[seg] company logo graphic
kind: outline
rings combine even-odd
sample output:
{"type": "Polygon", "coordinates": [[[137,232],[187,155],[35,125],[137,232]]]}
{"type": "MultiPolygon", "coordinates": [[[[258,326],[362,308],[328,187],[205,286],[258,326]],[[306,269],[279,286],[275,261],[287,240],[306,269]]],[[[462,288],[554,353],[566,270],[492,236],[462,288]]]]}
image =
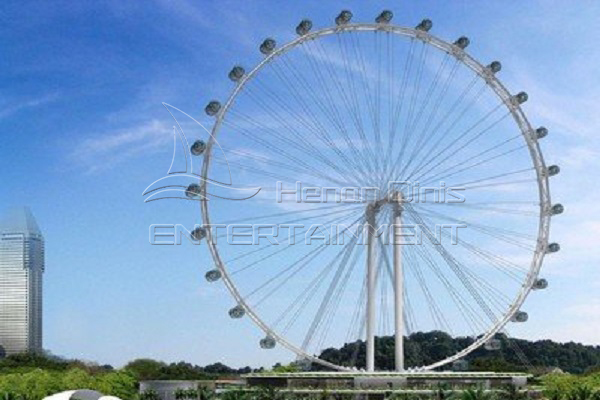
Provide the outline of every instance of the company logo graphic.
{"type": "Polygon", "coordinates": [[[216,139],[205,126],[185,112],[167,103],[162,103],[175,121],[173,128],[173,157],[166,175],[156,180],[145,189],[142,195],[147,198],[143,201],[148,202],[166,199],[177,199],[199,201],[204,199],[208,201],[210,197],[216,197],[228,200],[245,200],[256,196],[260,191],[261,187],[247,188],[234,187],[230,168],[224,151],[216,139]],[[213,149],[219,149],[227,169],[228,180],[221,181],[204,178],[194,166],[194,160],[200,160],[200,157],[213,149]],[[190,143],[179,120],[175,116],[173,111],[179,112],[188,119],[188,123],[198,124],[209,137],[208,141],[198,140],[190,143]],[[183,169],[177,166],[183,164],[183,169]]]}

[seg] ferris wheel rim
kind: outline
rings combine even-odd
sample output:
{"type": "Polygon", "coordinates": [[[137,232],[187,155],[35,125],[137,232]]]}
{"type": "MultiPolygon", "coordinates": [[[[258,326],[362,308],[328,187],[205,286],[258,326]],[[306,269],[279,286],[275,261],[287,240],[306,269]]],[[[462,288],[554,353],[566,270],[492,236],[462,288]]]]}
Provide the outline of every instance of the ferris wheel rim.
{"type": "MultiPolygon", "coordinates": [[[[453,44],[422,30],[391,24],[369,23],[349,23],[314,31],[298,37],[275,49],[240,79],[226,101],[218,112],[206,146],[201,173],[201,197],[200,201],[202,221],[205,226],[210,226],[210,219],[207,193],[208,173],[210,169],[212,149],[227,112],[246,85],[270,62],[306,42],[328,36],[351,32],[386,32],[421,41],[439,50],[455,56],[461,63],[482,78],[509,110],[527,145],[537,178],[540,211],[538,228],[537,243],[527,275],[517,295],[508,309],[500,319],[470,345],[451,356],[413,370],[424,371],[431,370],[454,362],[482,346],[504,328],[515,312],[519,311],[531,291],[540,271],[549,241],[551,199],[545,161],[537,138],[533,136],[534,131],[524,112],[518,103],[512,101],[513,96],[497,77],[486,67],[473,57],[453,44]]],[[[221,273],[223,281],[236,303],[242,307],[250,319],[268,336],[272,337],[275,341],[302,358],[339,371],[350,371],[354,369],[332,363],[310,354],[293,344],[268,326],[247,303],[239,292],[228,271],[212,238],[211,230],[207,229],[206,242],[214,262],[221,273]]]]}

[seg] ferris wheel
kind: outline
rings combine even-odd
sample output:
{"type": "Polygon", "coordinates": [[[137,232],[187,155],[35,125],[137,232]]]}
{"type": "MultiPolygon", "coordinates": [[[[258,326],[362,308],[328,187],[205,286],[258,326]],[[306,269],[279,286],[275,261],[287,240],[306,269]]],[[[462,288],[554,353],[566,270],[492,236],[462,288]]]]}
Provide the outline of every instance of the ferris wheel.
{"type": "Polygon", "coordinates": [[[529,99],[525,92],[513,94],[499,81],[500,61],[480,63],[466,51],[471,41],[463,36],[450,43],[431,34],[432,21],[425,19],[414,28],[392,25],[393,12],[384,10],[372,23],[353,23],[351,11],[341,11],[332,27],[313,30],[311,20],[302,20],[296,29],[297,36],[280,47],[269,37],[258,47],[262,58],[253,69],[237,65],[228,73],[234,89],[224,102],[210,101],[204,111],[215,119],[210,138],[193,143],[192,154],[203,157],[200,184],[192,183],[186,194],[200,201],[203,227],[194,233],[206,241],[215,265],[205,274],[209,282],[223,281],[233,298],[230,318],[250,318],[264,334],[258,345],[265,350],[281,345],[302,359],[341,371],[355,368],[427,371],[454,362],[482,346],[494,348],[494,336],[510,323],[525,323],[529,318],[522,305],[531,291],[547,288],[547,281],[538,275],[545,255],[559,251],[559,244],[548,241],[551,216],[563,213],[563,206],[550,201],[549,178],[559,173],[559,166],[546,166],[539,145],[548,132],[544,127],[532,128],[521,106],[529,99]],[[462,346],[441,354],[438,359],[419,359],[418,349],[403,348],[406,335],[434,331],[467,338],[462,346]],[[228,170],[238,183],[263,187],[257,196],[239,203],[211,198],[212,182],[226,182],[228,170]],[[394,336],[395,365],[378,365],[377,346],[381,336],[394,336]],[[208,228],[234,224],[238,236],[249,240],[237,246],[224,239],[231,234],[208,228]],[[342,359],[322,350],[342,346],[342,359]],[[354,344],[364,340],[365,352],[354,344]],[[380,234],[391,226],[392,235],[380,234]]]}

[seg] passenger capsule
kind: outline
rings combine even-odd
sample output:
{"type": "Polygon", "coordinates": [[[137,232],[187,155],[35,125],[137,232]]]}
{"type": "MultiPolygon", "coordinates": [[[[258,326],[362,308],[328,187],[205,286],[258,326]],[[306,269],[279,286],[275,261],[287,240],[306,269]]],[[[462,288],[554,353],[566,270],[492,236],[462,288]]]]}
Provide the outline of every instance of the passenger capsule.
{"type": "Polygon", "coordinates": [[[206,144],[204,141],[200,140],[196,140],[192,145],[190,149],[192,155],[197,156],[201,155],[203,153],[206,148],[206,144]]]}
{"type": "Polygon", "coordinates": [[[237,319],[241,318],[245,315],[245,311],[243,307],[241,305],[237,305],[229,310],[229,316],[234,319],[237,319]]]}
{"type": "Polygon", "coordinates": [[[496,351],[501,349],[502,348],[502,344],[500,340],[498,339],[490,339],[484,344],[484,348],[489,351],[496,351]]]}
{"type": "Polygon", "coordinates": [[[265,55],[267,55],[271,54],[274,50],[276,46],[276,44],[275,40],[271,38],[266,38],[260,46],[260,52],[265,55]]]}
{"type": "Polygon", "coordinates": [[[196,241],[199,241],[206,237],[206,231],[205,229],[201,227],[196,227],[191,233],[191,238],[196,241]]]}
{"type": "Polygon", "coordinates": [[[352,12],[348,10],[344,10],[340,12],[340,14],[336,17],[335,21],[336,25],[343,25],[348,24],[351,20],[353,16],[352,12]]]}
{"type": "Polygon", "coordinates": [[[470,44],[470,40],[466,37],[464,36],[460,36],[454,43],[454,45],[463,50],[470,44]]]}
{"type": "Polygon", "coordinates": [[[560,167],[556,165],[552,165],[547,168],[547,172],[548,176],[554,176],[560,173],[560,167]]]}
{"type": "Polygon", "coordinates": [[[221,108],[221,103],[215,100],[209,102],[205,109],[206,114],[210,116],[213,116],[217,114],[221,108]]]}
{"type": "Polygon", "coordinates": [[[546,279],[540,278],[541,279],[537,279],[532,286],[532,289],[536,290],[540,290],[545,289],[548,287],[548,282],[546,279]]]}
{"type": "Polygon", "coordinates": [[[554,253],[559,251],[560,249],[560,245],[557,243],[550,243],[547,248],[546,253],[554,253]]]}
{"type": "Polygon", "coordinates": [[[428,19],[425,19],[421,21],[416,27],[417,30],[428,32],[432,27],[432,21],[428,19]]]}
{"type": "Polygon", "coordinates": [[[514,322],[520,322],[518,323],[526,322],[528,319],[528,315],[526,312],[522,311],[518,311],[511,317],[511,321],[514,322]]]}
{"type": "Polygon", "coordinates": [[[375,18],[376,23],[381,24],[387,24],[392,20],[393,16],[393,12],[389,10],[384,10],[375,18]]]}
{"type": "Polygon", "coordinates": [[[201,188],[199,184],[193,183],[187,187],[187,188],[185,192],[186,196],[191,199],[198,198],[200,195],[201,188]]]}
{"type": "Polygon", "coordinates": [[[518,104],[522,104],[526,102],[528,100],[528,96],[526,92],[521,92],[514,96],[514,97],[518,104]]]}
{"type": "Polygon", "coordinates": [[[234,66],[228,75],[229,79],[235,82],[237,82],[245,75],[245,71],[243,67],[239,66],[234,66]]]}
{"type": "Polygon", "coordinates": [[[205,277],[208,282],[213,282],[218,281],[221,277],[222,276],[220,270],[216,269],[214,269],[209,271],[205,274],[205,277]]]}
{"type": "Polygon", "coordinates": [[[564,206],[561,204],[556,204],[552,206],[550,213],[552,215],[558,215],[563,213],[564,211],[564,206]]]}
{"type": "Polygon", "coordinates": [[[266,336],[265,338],[261,339],[259,343],[261,348],[266,349],[272,349],[276,346],[276,342],[275,339],[270,336],[266,336]]]}
{"type": "Polygon", "coordinates": [[[310,32],[310,31],[312,27],[312,21],[311,21],[307,19],[303,19],[296,28],[296,33],[301,36],[303,36],[310,32]]]}
{"type": "Polygon", "coordinates": [[[548,129],[542,126],[535,130],[536,137],[537,139],[541,139],[547,136],[548,132],[548,129]]]}
{"type": "Polygon", "coordinates": [[[502,67],[501,63],[498,61],[494,61],[488,65],[488,69],[494,74],[500,71],[502,67]]]}

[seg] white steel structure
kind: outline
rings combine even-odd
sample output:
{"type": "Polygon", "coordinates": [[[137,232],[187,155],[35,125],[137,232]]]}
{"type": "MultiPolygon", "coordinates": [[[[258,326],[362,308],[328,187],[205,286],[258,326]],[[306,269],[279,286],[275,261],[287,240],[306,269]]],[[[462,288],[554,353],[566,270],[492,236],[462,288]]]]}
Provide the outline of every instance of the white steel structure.
{"type": "Polygon", "coordinates": [[[0,222],[0,351],[5,356],[13,354],[28,352],[40,352],[42,348],[42,278],[44,270],[44,239],[30,210],[26,208],[18,208],[10,211],[0,222]]]}
{"type": "Polygon", "coordinates": [[[200,200],[203,226],[231,223],[265,224],[281,227],[303,224],[277,240],[258,235],[250,225],[238,231],[253,237],[255,246],[230,246],[211,229],[199,229],[217,266],[205,275],[210,282],[222,279],[236,301],[229,313],[232,318],[249,317],[265,334],[259,346],[271,350],[277,342],[302,358],[338,370],[366,369],[429,370],[454,362],[482,345],[494,343],[494,336],[510,322],[525,322],[528,314],[520,309],[530,291],[548,286],[539,276],[544,254],[559,251],[559,245],[549,242],[550,217],[563,211],[562,205],[550,202],[549,177],[558,173],[559,167],[545,165],[538,141],[548,134],[546,128],[532,128],[522,108],[527,93],[511,94],[498,78],[500,62],[482,64],[465,51],[470,41],[464,36],[450,43],[431,34],[432,22],[425,19],[414,28],[391,25],[392,13],[384,10],[373,23],[352,23],[350,11],[342,11],[333,27],[311,31],[312,23],[304,19],[295,30],[298,36],[279,48],[273,39],[266,39],[259,48],[264,57],[252,70],[236,65],[228,75],[235,85],[226,102],[210,101],[205,112],[216,119],[210,137],[192,144],[192,155],[204,155],[200,184],[186,190],[188,197],[200,200]],[[423,331],[442,331],[465,338],[463,347],[447,350],[437,359],[420,360],[415,352],[405,358],[404,337],[423,331]],[[264,187],[258,197],[236,204],[211,198],[213,181],[229,183],[229,170],[236,179],[264,187]],[[394,335],[395,365],[377,365],[376,336],[394,335]],[[336,347],[365,338],[366,355],[355,345],[347,344],[343,361],[335,351],[321,351],[331,345],[336,347]],[[405,225],[394,231],[392,245],[381,232],[386,225],[405,225]],[[362,237],[352,230],[363,223],[372,226],[362,237]],[[326,228],[329,234],[319,234],[319,244],[304,240],[326,228]],[[227,219],[235,207],[236,217],[227,219]],[[456,231],[443,230],[452,224],[456,231]],[[460,225],[462,237],[455,237],[460,225]]]}

